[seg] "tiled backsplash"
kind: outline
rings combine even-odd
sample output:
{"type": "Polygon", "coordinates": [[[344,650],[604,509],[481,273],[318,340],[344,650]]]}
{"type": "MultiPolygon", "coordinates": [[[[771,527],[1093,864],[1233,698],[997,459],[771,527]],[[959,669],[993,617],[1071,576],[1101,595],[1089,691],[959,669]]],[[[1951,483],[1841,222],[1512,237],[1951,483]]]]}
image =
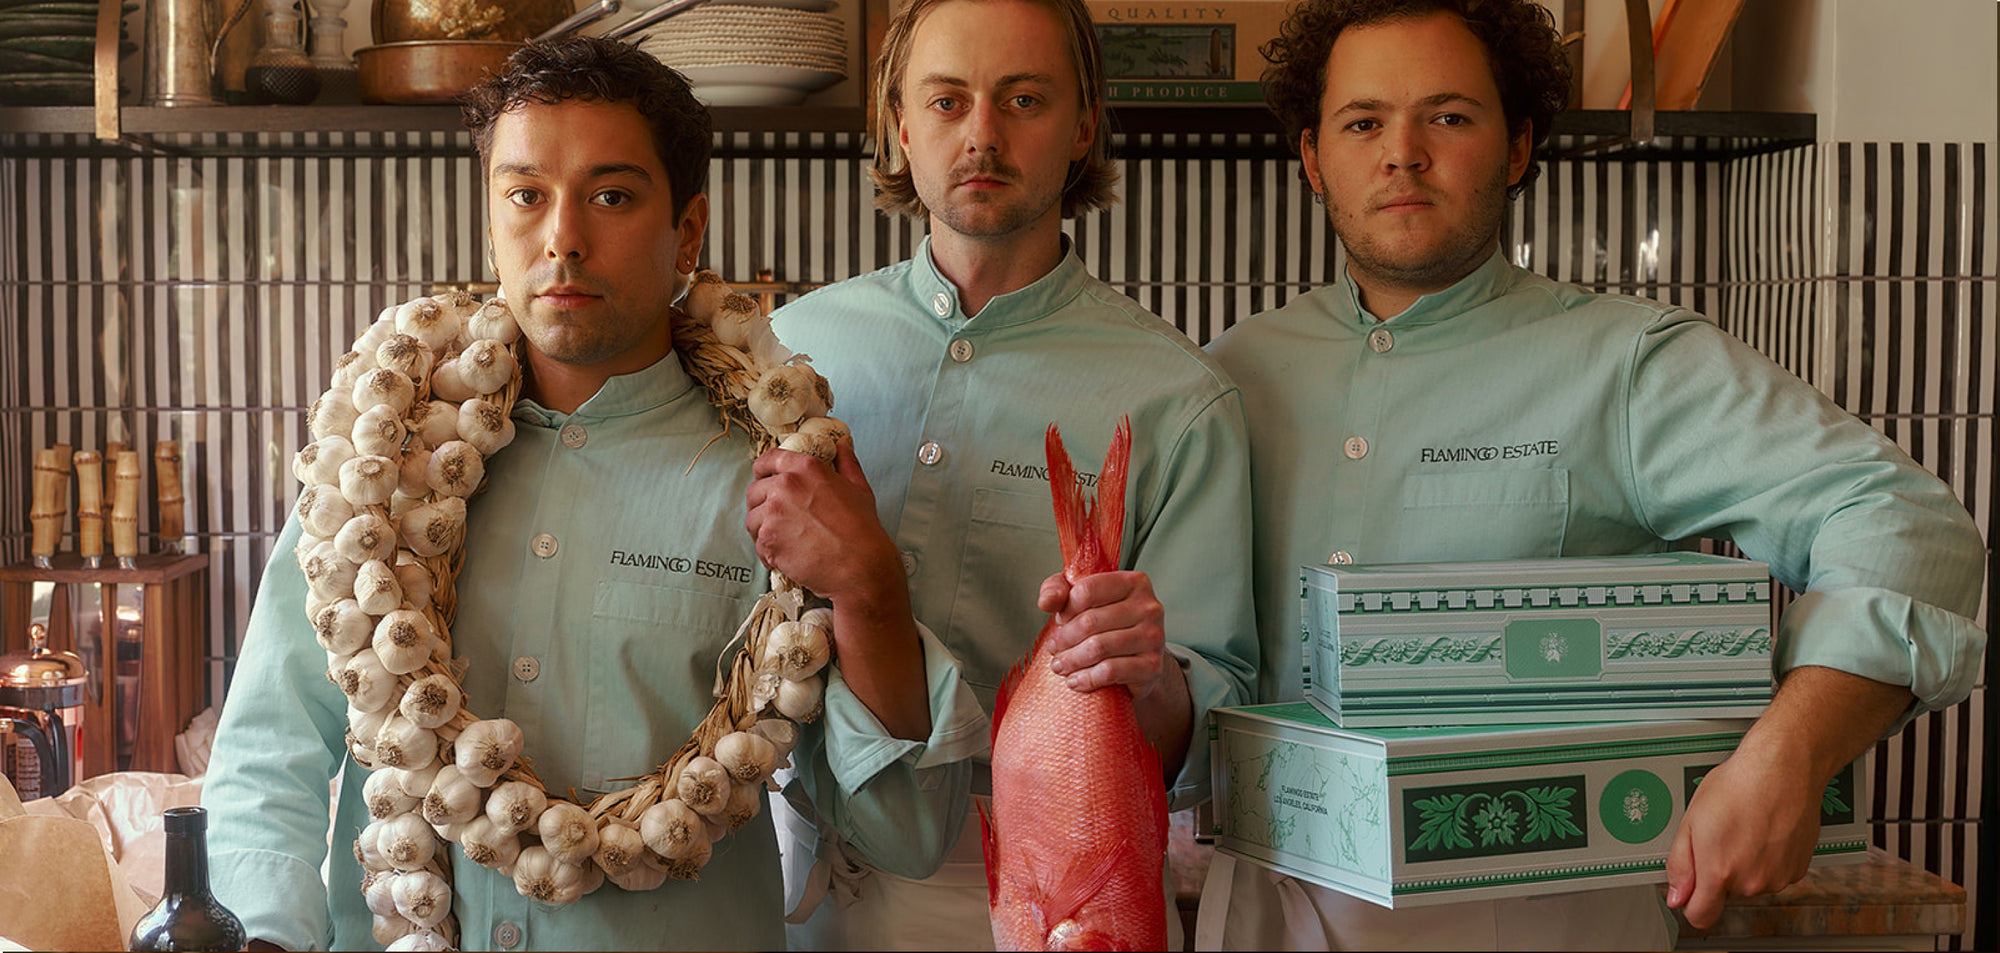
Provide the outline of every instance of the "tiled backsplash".
{"type": "MultiPolygon", "coordinates": [[[[25,559],[30,450],[60,441],[91,449],[117,438],[141,448],[166,437],[183,441],[190,528],[211,558],[210,688],[219,697],[269,548],[296,493],[287,461],[302,439],[302,408],[325,387],[332,358],[384,307],[440,284],[488,280],[479,174],[463,134],[320,134],[160,137],[151,154],[101,153],[83,137],[12,136],[0,165],[0,451],[0,560],[25,559]]],[[[1734,160],[1556,162],[1514,208],[1505,237],[1515,260],[1560,280],[1657,297],[1701,310],[1889,435],[1954,486],[1990,539],[1995,500],[1996,255],[1993,148],[1963,143],[1833,143],[1734,160]]],[[[1236,321],[1326,282],[1341,264],[1321,211],[1271,137],[1132,137],[1124,142],[1124,203],[1070,228],[1089,267],[1204,343],[1236,321]]],[[[907,258],[922,230],[873,212],[860,140],[848,134],[720,134],[705,264],[738,281],[766,267],[786,281],[833,281],[907,258]]],[[[1968,703],[1921,719],[1877,750],[1877,843],[1966,885],[1982,903],[1996,902],[1975,868],[1984,750],[1993,729],[1984,677],[1968,703]]]]}

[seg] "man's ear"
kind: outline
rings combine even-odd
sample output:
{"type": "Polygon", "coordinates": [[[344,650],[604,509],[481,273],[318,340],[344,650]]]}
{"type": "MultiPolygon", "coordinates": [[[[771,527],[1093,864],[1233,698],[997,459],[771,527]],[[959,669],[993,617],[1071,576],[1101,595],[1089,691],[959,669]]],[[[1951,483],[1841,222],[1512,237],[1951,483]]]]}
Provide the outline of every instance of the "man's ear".
{"type": "Polygon", "coordinates": [[[1300,132],[1299,151],[1305,174],[1309,183],[1315,194],[1324,197],[1325,192],[1317,160],[1316,129],[1308,127],[1300,132]]]}

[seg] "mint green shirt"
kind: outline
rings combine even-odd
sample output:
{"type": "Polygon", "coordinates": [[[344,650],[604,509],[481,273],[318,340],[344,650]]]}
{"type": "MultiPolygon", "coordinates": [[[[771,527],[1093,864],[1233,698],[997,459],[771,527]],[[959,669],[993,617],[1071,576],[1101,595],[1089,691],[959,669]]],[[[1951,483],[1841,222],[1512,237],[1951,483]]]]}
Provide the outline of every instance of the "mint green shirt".
{"type": "MultiPolygon", "coordinates": [[[[575,413],[564,417],[522,400],[515,409],[516,440],[488,461],[486,492],[472,500],[454,633],[456,655],[471,660],[462,680],[469,708],[480,717],[509,717],[524,729],[527,755],[550,792],[575,791],[582,799],[627,785],[671,756],[710,708],[718,658],[768,581],[743,525],[751,456],[739,430],[709,446],[720,427],[703,391],[671,359],[611,380],[575,413]]],[[[345,699],[323,675],[327,660],[305,619],[303,579],[291,554],[299,533],[295,519],[280,538],[258,594],[217,737],[205,791],[214,893],[242,918],[249,934],[294,948],[374,948],[351,844],[368,819],[359,797],[366,774],[344,754],[345,699]],[[328,778],[342,775],[328,888],[318,870],[327,850],[328,778]]],[[[453,855],[461,948],[564,949],[650,948],[775,949],[784,945],[781,876],[769,815],[762,815],[724,840],[696,882],[669,881],[656,890],[630,894],[609,883],[570,907],[545,906],[519,896],[510,879],[453,855]]],[[[984,746],[985,721],[942,647],[925,635],[933,733],[924,743],[890,737],[831,669],[825,717],[804,731],[795,762],[839,783],[820,787],[819,805],[848,839],[888,868],[923,874],[934,868],[957,835],[967,808],[968,757],[984,746]]]]}
{"type": "MultiPolygon", "coordinates": [[[[1249,585],[1249,493],[1247,448],[1240,395],[1220,369],[1179,331],[1090,275],[1069,248],[1052,272],[1021,290],[994,298],[973,318],[961,311],[957,289],[934,268],[928,239],[911,260],[822,289],[777,312],[773,325],[787,346],[809,354],[837,397],[833,415],[849,423],[884,526],[903,552],[915,613],[959,659],[965,679],[989,710],[999,681],[1023,658],[1048,618],[1036,607],[1040,581],[1062,567],[1045,467],[1045,429],[1056,422],[1076,469],[1094,481],[1120,415],[1129,415],[1133,431],[1121,568],[1146,571],[1163,606],[1167,642],[1187,677],[1194,709],[1192,736],[1203,739],[1208,708],[1247,703],[1258,658],[1249,585]]],[[[1206,799],[1209,787],[1207,744],[1194,743],[1168,797],[1176,810],[1206,799]]]]}
{"type": "Polygon", "coordinates": [[[1974,622],[1985,551],[1977,529],[1950,490],[1880,434],[1697,314],[1645,299],[1591,293],[1514,267],[1498,252],[1473,274],[1381,323],[1363,310],[1350,277],[1233,327],[1210,348],[1242,388],[1252,430],[1258,608],[1265,644],[1261,699],[1301,698],[1300,565],[1336,561],[1379,563],[1658,552],[1705,537],[1731,540],[1801,595],[1782,616],[1776,636],[1774,667],[1825,666],[1912,689],[1920,710],[1946,707],[1968,696],[1986,639],[1974,622]]]}

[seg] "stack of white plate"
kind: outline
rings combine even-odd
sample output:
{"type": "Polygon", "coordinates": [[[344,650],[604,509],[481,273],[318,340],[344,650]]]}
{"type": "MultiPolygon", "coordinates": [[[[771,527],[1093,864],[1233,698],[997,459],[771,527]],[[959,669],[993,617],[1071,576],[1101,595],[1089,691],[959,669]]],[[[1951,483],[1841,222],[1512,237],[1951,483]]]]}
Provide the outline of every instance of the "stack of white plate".
{"type": "Polygon", "coordinates": [[[735,0],[703,4],[669,19],[639,40],[639,46],[687,77],[697,98],[709,106],[797,105],[808,93],[829,87],[845,77],[847,62],[846,28],[841,17],[831,12],[833,0],[735,0]]]}

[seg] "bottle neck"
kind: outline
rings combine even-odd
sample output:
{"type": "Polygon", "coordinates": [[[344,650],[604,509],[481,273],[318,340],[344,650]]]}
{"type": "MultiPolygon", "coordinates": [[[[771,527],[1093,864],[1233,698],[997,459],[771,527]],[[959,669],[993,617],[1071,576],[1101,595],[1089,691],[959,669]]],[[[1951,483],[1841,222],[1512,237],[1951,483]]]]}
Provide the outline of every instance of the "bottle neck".
{"type": "Polygon", "coordinates": [[[166,835],[164,897],[180,896],[195,897],[207,896],[210,892],[208,862],[204,832],[176,832],[166,835]]]}

